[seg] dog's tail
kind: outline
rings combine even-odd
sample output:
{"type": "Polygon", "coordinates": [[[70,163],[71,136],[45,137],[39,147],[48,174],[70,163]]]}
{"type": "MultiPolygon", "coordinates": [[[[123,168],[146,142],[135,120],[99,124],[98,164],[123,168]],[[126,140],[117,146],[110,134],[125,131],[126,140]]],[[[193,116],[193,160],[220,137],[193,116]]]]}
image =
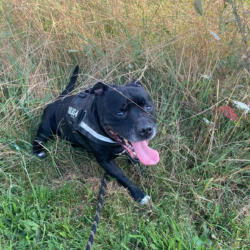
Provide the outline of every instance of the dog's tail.
{"type": "Polygon", "coordinates": [[[79,70],[79,66],[77,65],[70,79],[70,81],[65,90],[60,94],[59,98],[66,96],[66,95],[72,91],[76,82],[78,75],[79,70]]]}

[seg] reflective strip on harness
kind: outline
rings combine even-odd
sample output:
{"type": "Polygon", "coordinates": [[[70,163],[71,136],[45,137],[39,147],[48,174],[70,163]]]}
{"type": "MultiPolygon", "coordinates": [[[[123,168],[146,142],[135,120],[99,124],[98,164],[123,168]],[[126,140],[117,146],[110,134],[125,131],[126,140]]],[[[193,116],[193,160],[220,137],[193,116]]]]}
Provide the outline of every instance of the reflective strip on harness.
{"type": "Polygon", "coordinates": [[[98,139],[98,140],[105,141],[105,142],[117,144],[118,143],[114,141],[109,138],[102,135],[98,133],[91,128],[85,123],[83,121],[78,125],[92,135],[94,137],[98,139]]]}

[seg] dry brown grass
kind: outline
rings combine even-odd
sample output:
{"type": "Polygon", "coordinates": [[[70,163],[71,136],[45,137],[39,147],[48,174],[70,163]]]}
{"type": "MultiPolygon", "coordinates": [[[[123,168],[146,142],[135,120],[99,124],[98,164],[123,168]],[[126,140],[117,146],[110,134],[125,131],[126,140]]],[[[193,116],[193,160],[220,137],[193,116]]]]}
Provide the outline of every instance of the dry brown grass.
{"type": "MultiPolygon", "coordinates": [[[[24,69],[28,67],[27,53],[34,52],[41,60],[41,64],[32,75],[43,76],[47,73],[43,68],[43,59],[56,61],[66,67],[71,61],[71,56],[67,50],[74,49],[81,53],[79,60],[82,64],[91,64],[95,67],[86,54],[86,46],[90,46],[90,53],[96,52],[93,47],[98,48],[100,52],[107,56],[99,63],[99,68],[106,67],[112,62],[129,63],[133,60],[133,51],[136,46],[141,52],[141,58],[146,61],[143,54],[147,57],[147,63],[152,66],[162,66],[160,56],[171,43],[173,52],[179,60],[181,66],[181,61],[185,60],[189,75],[197,71],[201,65],[205,67],[201,73],[210,73],[216,60],[227,57],[231,52],[232,48],[228,42],[237,43],[241,41],[234,22],[228,22],[233,16],[230,6],[222,16],[223,1],[205,1],[204,6],[204,17],[200,16],[195,10],[192,1],[130,1],[65,1],[21,1],[2,1],[2,10],[4,15],[2,21],[2,29],[8,32],[11,28],[11,36],[13,41],[23,45],[18,52],[13,48],[13,44],[8,42],[4,43],[3,52],[12,54],[20,62],[24,69]],[[210,34],[210,30],[218,34],[221,39],[219,42],[210,34]],[[23,44],[22,40],[29,34],[29,38],[23,44]],[[59,55],[58,48],[64,46],[59,55]],[[227,22],[227,31],[223,30],[227,22]],[[6,20],[11,17],[11,24],[6,20]],[[223,32],[218,31],[220,25],[223,32]],[[137,42],[131,43],[132,39],[137,42]]],[[[11,70],[11,66],[6,60],[5,70],[11,70]]],[[[30,79],[30,84],[34,85],[34,79],[30,79]]]]}
{"type": "MultiPolygon", "coordinates": [[[[204,74],[210,75],[215,72],[216,62],[238,52],[239,59],[245,51],[240,49],[242,38],[237,25],[229,20],[233,17],[232,9],[229,5],[223,13],[223,1],[204,1],[204,15],[200,16],[195,10],[192,1],[122,1],[68,1],[64,0],[60,1],[25,1],[15,0],[7,1],[3,0],[0,6],[3,17],[1,21],[2,36],[1,45],[2,65],[0,90],[5,101],[10,97],[4,95],[3,88],[22,88],[26,85],[26,90],[20,97],[21,104],[29,95],[41,99],[45,98],[50,90],[51,98],[41,104],[30,106],[28,110],[34,114],[38,114],[50,100],[58,96],[59,92],[58,85],[66,77],[65,68],[73,68],[76,61],[89,72],[83,75],[84,85],[92,84],[98,79],[114,82],[121,77],[129,79],[135,75],[139,78],[143,78],[145,70],[156,67],[159,72],[172,72],[173,76],[180,85],[184,81],[188,82],[186,90],[187,95],[194,99],[192,92],[197,89],[196,81],[204,74]],[[130,63],[134,68],[121,75],[120,68],[127,68],[130,63]],[[36,63],[35,67],[30,67],[31,55],[40,61],[36,63]],[[221,40],[217,41],[210,33],[210,30],[218,34],[221,40]],[[68,51],[73,49],[79,51],[75,54],[68,51]],[[140,66],[134,59],[141,61],[140,66]],[[50,73],[58,71],[56,75],[50,73]],[[105,77],[102,72],[106,72],[105,77]]],[[[18,113],[18,106],[13,106],[10,99],[7,122],[13,123],[14,114],[18,113]]],[[[231,72],[219,71],[221,81],[231,72]]],[[[148,83],[148,91],[152,91],[148,83]]],[[[166,84],[163,77],[162,85],[166,84]]],[[[156,98],[155,102],[162,102],[156,98]]]]}

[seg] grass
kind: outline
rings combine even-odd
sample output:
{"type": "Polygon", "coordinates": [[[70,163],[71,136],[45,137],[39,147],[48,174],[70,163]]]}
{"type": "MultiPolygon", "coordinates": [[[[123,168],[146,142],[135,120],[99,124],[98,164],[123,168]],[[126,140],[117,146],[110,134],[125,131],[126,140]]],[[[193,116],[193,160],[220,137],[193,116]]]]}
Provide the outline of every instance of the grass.
{"type": "Polygon", "coordinates": [[[247,6],[249,1],[203,2],[203,14],[196,11],[192,1],[82,1],[7,1],[0,2],[1,24],[0,42],[1,46],[0,69],[0,149],[0,249],[82,249],[86,246],[95,213],[103,171],[91,154],[71,147],[64,139],[56,138],[45,145],[49,156],[42,161],[33,156],[31,144],[40,122],[43,109],[64,89],[76,64],[80,64],[81,72],[75,93],[101,79],[111,83],[123,85],[133,78],[139,78],[154,100],[157,110],[158,133],[150,145],[160,152],[161,161],[157,166],[145,167],[151,180],[137,176],[123,155],[117,160],[123,171],[150,195],[153,201],[149,206],[141,206],[132,200],[128,192],[114,180],[109,180],[93,249],[250,249],[250,216],[249,212],[250,178],[250,155],[249,150],[250,124],[239,109],[235,111],[240,120],[232,122],[222,115],[218,116],[218,106],[231,105],[231,100],[249,102],[249,55],[247,38],[249,34],[247,6]],[[202,118],[212,121],[215,125],[207,125],[202,118]],[[211,34],[210,30],[218,34],[219,41],[211,34]]]}

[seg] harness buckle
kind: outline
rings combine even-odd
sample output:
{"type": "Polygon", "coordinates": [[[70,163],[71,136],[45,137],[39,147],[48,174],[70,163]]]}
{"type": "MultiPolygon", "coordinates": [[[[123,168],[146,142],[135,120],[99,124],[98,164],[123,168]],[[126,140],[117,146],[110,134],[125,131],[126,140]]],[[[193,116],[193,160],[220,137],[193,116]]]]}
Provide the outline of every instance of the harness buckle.
{"type": "Polygon", "coordinates": [[[79,97],[84,98],[88,95],[84,90],[82,93],[81,91],[78,95],[79,97]]]}

